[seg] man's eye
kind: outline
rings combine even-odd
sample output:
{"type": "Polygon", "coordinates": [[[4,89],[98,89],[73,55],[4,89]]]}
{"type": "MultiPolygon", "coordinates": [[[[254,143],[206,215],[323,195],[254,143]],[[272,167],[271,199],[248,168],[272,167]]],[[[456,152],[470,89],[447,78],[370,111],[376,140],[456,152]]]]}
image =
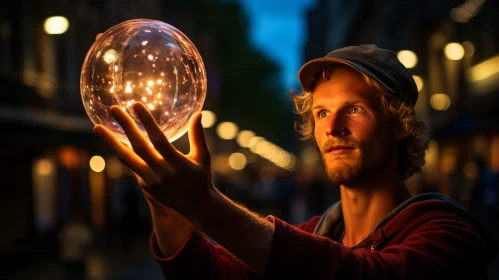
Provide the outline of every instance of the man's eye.
{"type": "Polygon", "coordinates": [[[317,114],[318,116],[318,118],[323,118],[327,116],[327,112],[323,110],[321,111],[317,114]]]}
{"type": "Polygon", "coordinates": [[[351,108],[348,112],[348,114],[356,114],[364,112],[364,109],[360,107],[355,107],[351,108]]]}

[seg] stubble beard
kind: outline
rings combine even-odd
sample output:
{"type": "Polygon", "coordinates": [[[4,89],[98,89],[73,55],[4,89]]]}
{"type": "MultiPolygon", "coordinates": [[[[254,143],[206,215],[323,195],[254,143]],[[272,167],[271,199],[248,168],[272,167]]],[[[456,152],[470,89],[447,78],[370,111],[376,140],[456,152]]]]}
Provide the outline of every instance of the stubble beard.
{"type": "MultiPolygon", "coordinates": [[[[364,163],[362,159],[362,151],[353,158],[347,159],[330,159],[330,161],[338,161],[334,163],[328,163],[325,158],[326,155],[322,152],[321,155],[322,161],[328,178],[333,184],[338,185],[350,186],[358,184],[378,175],[386,169],[391,162],[394,151],[394,149],[390,149],[382,155],[382,159],[372,166],[369,166],[364,163]]],[[[346,155],[342,156],[346,158],[346,155]]]]}
{"type": "Polygon", "coordinates": [[[333,184],[340,185],[350,185],[356,182],[361,176],[361,163],[360,165],[357,158],[354,162],[350,164],[345,162],[342,160],[337,160],[340,162],[334,163],[328,163],[325,158],[324,153],[322,156],[322,161],[328,178],[333,184]]]}

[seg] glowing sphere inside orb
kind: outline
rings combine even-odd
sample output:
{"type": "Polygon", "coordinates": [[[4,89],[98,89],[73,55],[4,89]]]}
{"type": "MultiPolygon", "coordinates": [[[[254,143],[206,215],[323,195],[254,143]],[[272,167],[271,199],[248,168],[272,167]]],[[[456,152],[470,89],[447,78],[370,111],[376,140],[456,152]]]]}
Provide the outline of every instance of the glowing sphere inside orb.
{"type": "Polygon", "coordinates": [[[116,137],[125,144],[130,145],[128,138],[120,126],[112,116],[109,109],[113,105],[117,105],[130,114],[144,135],[148,135],[139,119],[135,115],[131,106],[136,102],[141,102],[146,105],[170,142],[175,141],[187,132],[189,120],[194,113],[202,110],[206,94],[206,74],[202,58],[193,43],[180,31],[174,27],[161,21],[146,19],[136,19],[123,22],[114,26],[102,34],[90,48],[83,63],[80,80],[80,88],[82,100],[87,114],[93,123],[103,125],[113,132],[116,137]]]}

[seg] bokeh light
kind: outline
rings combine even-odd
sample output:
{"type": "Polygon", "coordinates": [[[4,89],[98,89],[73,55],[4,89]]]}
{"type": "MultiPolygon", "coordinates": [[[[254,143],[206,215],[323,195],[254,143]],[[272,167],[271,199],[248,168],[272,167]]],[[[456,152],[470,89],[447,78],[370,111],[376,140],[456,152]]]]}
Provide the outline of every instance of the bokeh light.
{"type": "Polygon", "coordinates": [[[66,32],[69,27],[69,22],[66,17],[60,16],[53,16],[48,18],[47,18],[44,23],[44,29],[47,34],[55,35],[58,34],[62,34],[66,32]]]}
{"type": "Polygon", "coordinates": [[[413,75],[413,78],[416,84],[418,91],[419,93],[423,89],[424,85],[423,79],[419,76],[417,75],[413,75]]]}
{"type": "Polygon", "coordinates": [[[265,138],[258,136],[251,138],[248,144],[249,149],[254,153],[256,153],[256,147],[260,141],[265,141],[265,138]]]}
{"type": "Polygon", "coordinates": [[[463,47],[461,44],[454,42],[453,43],[449,43],[445,46],[444,51],[444,52],[446,56],[449,60],[461,60],[464,56],[465,52],[463,47]]]}
{"type": "Polygon", "coordinates": [[[498,73],[499,73],[499,55],[496,56],[491,58],[490,58],[475,65],[470,68],[468,73],[470,81],[476,82],[487,79],[488,78],[498,73]]]}
{"type": "Polygon", "coordinates": [[[107,162],[106,172],[110,178],[117,179],[121,177],[124,173],[124,168],[125,168],[121,162],[117,157],[113,156],[108,158],[105,162],[107,162]]]}
{"type": "Polygon", "coordinates": [[[92,171],[97,172],[102,172],[105,168],[106,164],[104,159],[100,156],[96,155],[91,158],[89,164],[92,171]]]}
{"type": "Polygon", "coordinates": [[[464,56],[467,57],[471,57],[473,56],[475,52],[475,48],[473,43],[469,41],[466,41],[462,43],[462,45],[464,49],[464,56]]]}
{"type": "Polygon", "coordinates": [[[256,137],[255,133],[251,131],[247,130],[242,130],[244,131],[240,131],[238,135],[236,140],[238,144],[242,147],[249,147],[251,139],[255,137],[256,137]]]}
{"type": "Polygon", "coordinates": [[[202,115],[202,119],[201,122],[203,127],[205,128],[209,128],[213,126],[216,122],[216,116],[214,112],[206,110],[202,110],[204,111],[201,111],[202,115]]]}
{"type": "Polygon", "coordinates": [[[237,136],[239,130],[237,125],[231,122],[221,122],[217,127],[217,133],[220,138],[228,140],[233,139],[237,136]]]}
{"type": "Polygon", "coordinates": [[[229,166],[235,170],[242,170],[247,164],[247,159],[245,155],[241,153],[234,153],[230,155],[228,160],[229,162],[229,166]]]}
{"type": "Polygon", "coordinates": [[[451,103],[451,98],[447,94],[441,93],[435,93],[437,94],[433,94],[430,98],[430,105],[431,105],[433,109],[440,111],[444,111],[448,109],[450,107],[451,103]]]}
{"type": "Polygon", "coordinates": [[[46,176],[50,174],[54,171],[54,166],[53,162],[49,159],[45,158],[43,158],[36,161],[34,169],[35,173],[41,176],[46,176]]]}
{"type": "Polygon", "coordinates": [[[397,53],[397,56],[401,63],[408,69],[413,68],[416,66],[418,61],[417,56],[413,51],[407,50],[402,50],[397,53]]]}

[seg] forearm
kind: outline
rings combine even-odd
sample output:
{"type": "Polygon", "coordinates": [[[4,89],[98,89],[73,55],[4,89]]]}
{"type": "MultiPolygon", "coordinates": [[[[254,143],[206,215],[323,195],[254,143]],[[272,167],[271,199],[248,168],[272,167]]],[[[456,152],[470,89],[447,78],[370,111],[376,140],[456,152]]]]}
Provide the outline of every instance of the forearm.
{"type": "Polygon", "coordinates": [[[194,226],[184,217],[177,212],[170,208],[157,203],[148,202],[151,213],[154,230],[155,235],[157,239],[158,246],[164,258],[168,258],[176,254],[180,248],[189,238],[194,230],[194,226]]]}
{"type": "Polygon", "coordinates": [[[231,253],[250,267],[255,273],[262,274],[271,248],[271,242],[273,234],[273,227],[272,223],[232,201],[214,188],[208,202],[200,207],[190,218],[195,227],[216,241],[231,253]]]}

